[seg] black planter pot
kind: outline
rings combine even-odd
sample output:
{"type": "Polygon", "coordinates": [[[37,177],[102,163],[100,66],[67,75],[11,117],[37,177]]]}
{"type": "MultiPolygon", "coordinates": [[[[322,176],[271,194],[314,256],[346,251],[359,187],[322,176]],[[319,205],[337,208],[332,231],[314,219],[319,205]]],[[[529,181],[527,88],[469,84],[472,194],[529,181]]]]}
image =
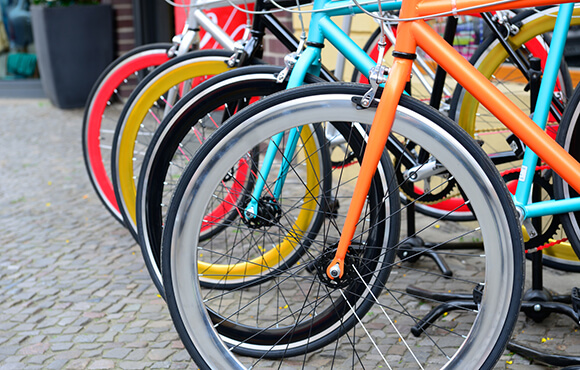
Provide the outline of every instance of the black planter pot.
{"type": "Polygon", "coordinates": [[[81,6],[55,7],[31,6],[31,17],[40,75],[44,91],[52,103],[59,108],[78,108],[84,106],[93,84],[101,73],[113,59],[114,48],[113,31],[113,13],[111,5],[85,5],[81,6]]]}

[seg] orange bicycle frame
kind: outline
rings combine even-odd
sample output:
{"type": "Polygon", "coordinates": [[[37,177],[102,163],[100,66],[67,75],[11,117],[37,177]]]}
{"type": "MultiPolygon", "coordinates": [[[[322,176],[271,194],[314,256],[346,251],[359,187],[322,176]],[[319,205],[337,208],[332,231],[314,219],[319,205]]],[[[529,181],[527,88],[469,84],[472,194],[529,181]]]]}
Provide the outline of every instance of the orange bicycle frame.
{"type": "Polygon", "coordinates": [[[373,121],[364,158],[343,229],[335,257],[327,269],[328,276],[332,278],[331,269],[339,269],[339,278],[344,271],[344,259],[364,205],[371,181],[377,167],[391,129],[400,97],[410,77],[412,63],[417,47],[421,47],[427,54],[507,127],[569,184],[580,193],[580,163],[576,160],[553,140],[510,100],[506,97],[488,80],[439,35],[420,18],[447,12],[457,15],[467,14],[474,11],[473,6],[480,12],[545,5],[553,5],[575,1],[520,0],[502,4],[490,4],[484,0],[403,0],[395,47],[393,64],[383,92],[390,99],[381,99],[373,121]]]}

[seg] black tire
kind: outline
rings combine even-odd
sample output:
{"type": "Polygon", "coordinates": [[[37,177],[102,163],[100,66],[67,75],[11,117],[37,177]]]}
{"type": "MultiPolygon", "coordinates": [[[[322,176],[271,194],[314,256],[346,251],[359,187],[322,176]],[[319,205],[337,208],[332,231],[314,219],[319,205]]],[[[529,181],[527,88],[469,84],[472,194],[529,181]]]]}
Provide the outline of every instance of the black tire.
{"type": "MultiPolygon", "coordinates": [[[[580,89],[577,87],[569,102],[569,104],[561,121],[556,138],[556,141],[578,161],[580,157],[580,89]]],[[[580,258],[580,212],[568,212],[560,215],[560,220],[568,238],[577,256],[580,258]]],[[[558,175],[554,173],[554,192],[556,199],[568,199],[578,197],[578,193],[571,187],[558,175]]]]}

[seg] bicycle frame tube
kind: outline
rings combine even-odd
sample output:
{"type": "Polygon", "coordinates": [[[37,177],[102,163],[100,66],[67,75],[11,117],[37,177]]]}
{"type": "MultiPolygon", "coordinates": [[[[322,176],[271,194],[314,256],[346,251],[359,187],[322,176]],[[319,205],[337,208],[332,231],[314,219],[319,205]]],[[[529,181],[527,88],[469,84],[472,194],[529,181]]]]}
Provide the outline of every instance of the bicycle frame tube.
{"type": "MultiPolygon", "coordinates": [[[[399,22],[395,51],[402,57],[396,56],[383,93],[388,99],[381,99],[379,103],[369,136],[364,160],[362,164],[335,257],[327,269],[327,274],[332,280],[334,271],[341,277],[344,271],[344,259],[365,201],[363,194],[367,194],[372,177],[377,167],[394,119],[400,96],[409,77],[413,57],[418,46],[428,54],[493,114],[535,152],[576,190],[580,191],[580,164],[553,140],[522,111],[462,57],[422,20],[411,20],[399,22]]],[[[573,1],[557,1],[520,0],[501,5],[488,5],[485,0],[459,0],[455,1],[441,0],[404,0],[400,13],[400,19],[413,19],[443,12],[451,12],[456,15],[466,14],[474,9],[461,11],[469,7],[482,6],[476,10],[480,12],[505,9],[507,7],[523,7],[569,3],[573,1]]]]}
{"type": "Polygon", "coordinates": [[[464,60],[449,47],[440,41],[436,33],[422,21],[408,23],[412,35],[419,45],[431,55],[435,61],[441,65],[507,127],[512,131],[530,148],[535,152],[576,190],[580,189],[580,164],[553,140],[523,112],[517,108],[515,104],[505,97],[486,79],[477,72],[475,68],[464,60]]]}
{"type": "MultiPolygon", "coordinates": [[[[206,32],[212,36],[225,50],[234,51],[235,43],[225,31],[211,20],[202,10],[195,6],[203,2],[198,1],[189,11],[184,29],[181,35],[174,37],[174,42],[180,43],[175,51],[175,56],[179,56],[185,54],[192,46],[199,49],[199,27],[202,26],[206,32]]],[[[173,107],[177,99],[179,87],[175,86],[168,91],[166,99],[167,103],[163,115],[165,117],[173,107]]],[[[219,2],[213,1],[211,6],[218,6],[219,2]]],[[[188,92],[183,90],[183,93],[188,92]]]]}
{"type": "MultiPolygon", "coordinates": [[[[325,11],[313,13],[309,26],[308,42],[312,45],[323,44],[326,39],[360,71],[367,77],[371,68],[377,65],[343,30],[330,19],[331,16],[336,16],[354,14],[363,12],[358,8],[353,6],[350,1],[315,0],[313,9],[320,9],[325,11]]],[[[271,169],[275,157],[283,137],[282,133],[273,137],[270,142],[252,194],[252,198],[244,211],[247,217],[254,217],[258,215],[258,203],[265,185],[265,181],[271,169]]],[[[309,45],[302,53],[291,72],[287,88],[301,86],[307,73],[319,74],[320,64],[321,48],[309,45]]],[[[285,149],[282,164],[277,177],[273,197],[279,199],[284,183],[289,165],[289,161],[292,157],[301,132],[300,128],[291,132],[288,136],[288,144],[285,149]]],[[[390,2],[383,5],[383,10],[394,10],[400,8],[401,2],[390,2]]],[[[363,3],[363,7],[368,11],[378,11],[378,3],[363,3]]]]}
{"type": "MultiPolygon", "coordinates": [[[[560,6],[544,72],[533,117],[533,121],[543,130],[545,129],[556,79],[563,52],[565,41],[573,11],[574,4],[565,4],[560,6]]],[[[538,157],[532,150],[527,150],[524,155],[523,163],[521,167],[520,178],[516,189],[515,200],[516,205],[523,209],[525,219],[529,217],[526,206],[530,198],[531,189],[538,157]]],[[[558,202],[551,202],[549,205],[541,201],[542,204],[536,203],[534,208],[539,209],[532,214],[543,211],[547,214],[561,213],[558,202]]],[[[569,199],[566,203],[570,203],[569,199]]]]}

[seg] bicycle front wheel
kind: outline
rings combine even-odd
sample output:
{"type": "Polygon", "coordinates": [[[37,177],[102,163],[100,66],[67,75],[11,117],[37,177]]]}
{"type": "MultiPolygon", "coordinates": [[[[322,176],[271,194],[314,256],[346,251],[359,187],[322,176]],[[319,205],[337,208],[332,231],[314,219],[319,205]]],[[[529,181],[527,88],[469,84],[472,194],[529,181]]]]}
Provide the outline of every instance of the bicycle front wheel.
{"type": "MultiPolygon", "coordinates": [[[[577,144],[580,137],[580,90],[577,85],[575,92],[570,100],[570,104],[564,115],[557,134],[556,141],[573,156],[576,160],[580,160],[580,146],[577,144]]],[[[570,262],[572,266],[580,269],[580,263],[577,259],[580,258],[580,211],[564,213],[560,215],[561,222],[572,247],[575,253],[578,258],[573,258],[570,262]]],[[[555,173],[554,180],[554,192],[557,199],[569,199],[579,197],[578,193],[559,176],[555,173]]]]}
{"type": "MultiPolygon", "coordinates": [[[[361,161],[366,131],[358,124],[371,124],[376,109],[357,109],[356,99],[362,97],[368,88],[351,84],[317,84],[290,90],[269,97],[241,111],[216,132],[194,158],[182,178],[171,204],[162,244],[162,265],[168,305],[181,339],[199,367],[206,368],[259,368],[308,366],[310,360],[323,367],[353,367],[450,365],[459,368],[491,368],[501,354],[510,336],[518,313],[523,287],[523,256],[521,233],[507,189],[489,159],[469,137],[437,112],[410,98],[402,97],[393,130],[400,142],[411,141],[422,147],[433,159],[424,165],[436,165],[440,186],[451,180],[457,182],[477,221],[459,226],[454,223],[426,221],[412,237],[398,240],[394,222],[401,214],[398,207],[399,187],[389,160],[385,160],[376,173],[346,260],[344,278],[331,282],[324,271],[332,259],[358,171],[348,172],[352,166],[334,169],[331,193],[340,204],[328,210],[325,221],[301,258],[295,265],[262,284],[229,290],[204,288],[200,283],[204,276],[197,263],[206,258],[212,242],[223,245],[223,240],[237,241],[239,248],[228,248],[215,258],[249,262],[250,251],[259,252],[264,243],[289,236],[293,232],[283,227],[284,218],[272,218],[269,227],[251,229],[241,223],[213,240],[199,241],[205,212],[227,172],[254,148],[261,148],[274,134],[319,125],[333,125],[361,161]],[[441,252],[457,266],[457,274],[450,278],[434,271],[432,265],[419,257],[429,251],[441,252]],[[437,294],[420,294],[424,289],[468,292],[462,302],[447,302],[437,294]],[[441,318],[422,321],[429,308],[445,307],[441,318]],[[403,252],[415,251],[416,261],[403,252]]],[[[284,185],[289,195],[282,206],[300,208],[305,203],[291,194],[303,194],[304,180],[284,185]]],[[[299,174],[308,156],[293,158],[290,173],[299,174]]],[[[294,239],[298,246],[305,242],[303,233],[294,239]]],[[[411,170],[420,176],[422,166],[411,170]]]]}
{"type": "Polygon", "coordinates": [[[160,43],[141,46],[131,51],[114,61],[98,78],[88,98],[83,119],[82,141],[85,166],[94,189],[104,205],[118,221],[123,222],[123,218],[119,210],[113,188],[110,172],[110,161],[114,130],[126,100],[140,80],[146,76],[152,69],[169,60],[167,53],[172,44],[160,43]]]}
{"type": "MultiPolygon", "coordinates": [[[[127,102],[117,124],[113,140],[113,146],[111,162],[113,186],[120,211],[122,215],[126,225],[137,240],[136,216],[135,212],[136,186],[143,157],[154,133],[168,110],[173,107],[177,100],[170,101],[169,96],[173,90],[176,94],[176,100],[192,88],[213,76],[231,69],[225,62],[231,57],[231,52],[220,50],[202,50],[188,53],[173,59],[158,68],[139,84],[127,102]]],[[[256,64],[255,59],[249,62],[256,64]]]]}

